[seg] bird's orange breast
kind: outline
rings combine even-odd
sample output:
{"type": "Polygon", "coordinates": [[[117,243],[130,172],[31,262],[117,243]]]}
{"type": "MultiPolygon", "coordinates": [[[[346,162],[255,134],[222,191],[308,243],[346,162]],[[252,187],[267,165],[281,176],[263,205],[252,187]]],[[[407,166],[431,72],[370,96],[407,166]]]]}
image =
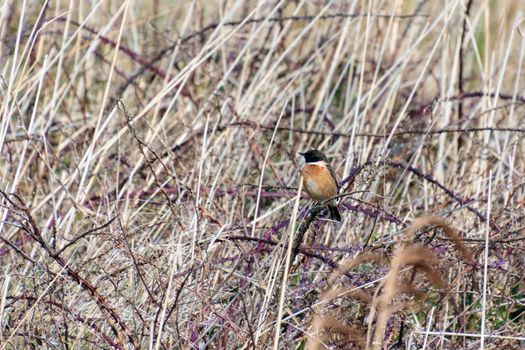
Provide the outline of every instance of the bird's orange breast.
{"type": "Polygon", "coordinates": [[[305,190],[313,200],[319,201],[323,201],[337,195],[337,185],[330,172],[324,164],[306,164],[302,169],[301,173],[304,179],[305,190]]]}

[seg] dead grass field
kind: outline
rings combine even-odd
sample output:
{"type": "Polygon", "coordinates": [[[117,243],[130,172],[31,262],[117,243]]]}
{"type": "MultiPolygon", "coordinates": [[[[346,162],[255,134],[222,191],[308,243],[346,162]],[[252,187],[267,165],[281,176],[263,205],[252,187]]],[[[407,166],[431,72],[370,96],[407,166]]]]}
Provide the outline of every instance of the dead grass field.
{"type": "Polygon", "coordinates": [[[286,0],[92,0],[0,0],[0,349],[525,349],[525,2],[520,0],[286,0]],[[328,155],[342,183],[339,209],[343,218],[341,225],[327,220],[326,210],[316,210],[301,190],[299,151],[318,147],[328,155]]]}

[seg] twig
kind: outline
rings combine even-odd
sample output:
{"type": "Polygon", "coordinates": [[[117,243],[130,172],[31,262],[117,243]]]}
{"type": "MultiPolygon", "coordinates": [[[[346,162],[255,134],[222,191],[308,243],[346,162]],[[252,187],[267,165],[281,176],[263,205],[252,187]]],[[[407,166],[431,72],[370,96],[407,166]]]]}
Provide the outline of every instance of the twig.
{"type": "MultiPolygon", "coordinates": [[[[390,160],[376,162],[380,166],[385,166],[408,171],[443,190],[447,195],[459,204],[476,215],[482,222],[486,221],[485,216],[476,209],[470,206],[469,203],[473,201],[472,199],[468,200],[462,198],[458,195],[435,179],[430,174],[425,174],[420,170],[407,164],[398,163],[390,160]]],[[[349,188],[357,176],[365,167],[372,166],[376,166],[376,163],[369,161],[352,169],[349,176],[341,181],[341,186],[348,184],[345,188],[349,188]]],[[[500,228],[495,223],[491,223],[491,227],[499,232],[500,228]]]]}
{"type": "Polygon", "coordinates": [[[82,239],[92,234],[94,234],[103,229],[107,227],[114,221],[118,218],[119,215],[116,215],[116,216],[112,218],[105,223],[100,226],[97,227],[89,230],[81,234],[75,238],[70,242],[66,244],[54,254],[59,255],[60,255],[67,249],[82,239]]]}
{"type": "Polygon", "coordinates": [[[127,112],[124,104],[120,100],[119,108],[125,116],[126,120],[126,124],[131,134],[136,141],[139,147],[141,153],[154,178],[154,181],[166,200],[170,211],[174,220],[178,223],[179,227],[183,228],[183,226],[179,219],[179,217],[175,211],[173,202],[159,179],[155,170],[153,167],[154,162],[150,161],[148,157],[145,152],[145,149],[152,153],[156,161],[158,161],[169,176],[172,177],[171,173],[167,167],[156,152],[146,143],[138,136],[135,130],[132,125],[132,116],[127,112]]]}
{"type": "MultiPolygon", "coordinates": [[[[467,30],[467,23],[472,3],[472,0],[468,0],[465,11],[463,21],[462,31],[460,43],[459,56],[458,82],[458,87],[459,95],[462,96],[464,95],[463,84],[464,54],[464,43],[465,37],[467,30]]],[[[463,113],[463,102],[464,101],[460,100],[458,106],[458,120],[462,121],[463,113]]]]}
{"type": "MultiPolygon", "coordinates": [[[[172,44],[163,49],[152,59],[146,62],[140,56],[128,49],[124,51],[129,57],[142,64],[142,65],[116,92],[117,99],[121,97],[131,84],[132,86],[137,79],[147,71],[150,70],[161,77],[165,77],[166,73],[155,66],[155,65],[178,46],[179,46],[197,37],[202,37],[207,32],[221,26],[225,27],[232,26],[245,25],[259,23],[266,21],[270,23],[274,22],[299,21],[310,21],[316,18],[320,20],[327,20],[339,18],[354,18],[362,16],[367,16],[367,14],[357,14],[337,13],[333,14],[320,16],[314,15],[277,17],[272,18],[266,17],[235,21],[231,21],[223,23],[213,23],[206,26],[198,31],[177,40],[172,44]]],[[[370,17],[409,19],[417,17],[428,17],[428,15],[416,14],[404,15],[371,14],[370,17]]],[[[183,87],[181,91],[182,95],[188,97],[197,105],[196,101],[194,101],[191,94],[183,87]]],[[[115,47],[114,42],[107,38],[101,38],[102,41],[115,47]]],[[[80,25],[79,23],[73,22],[73,24],[80,25]]],[[[93,29],[93,34],[97,33],[93,29]]],[[[61,18],[60,20],[66,20],[61,18]]]]}
{"type": "Polygon", "coordinates": [[[136,348],[134,336],[120,316],[109,304],[103,295],[88,280],[84,278],[76,271],[71,268],[61,256],[54,252],[44,239],[29,210],[18,196],[14,194],[13,195],[21,204],[16,204],[4,191],[0,190],[0,193],[11,206],[20,212],[24,213],[25,219],[28,223],[29,227],[22,226],[22,229],[30,235],[44,250],[51,258],[63,268],[69,277],[91,295],[99,308],[109,315],[112,322],[109,322],[111,328],[120,343],[118,348],[124,348],[124,335],[128,337],[129,342],[136,348]],[[116,328],[113,322],[117,324],[121,330],[116,328]]]}
{"type": "MultiPolygon", "coordinates": [[[[115,342],[106,334],[102,330],[96,323],[97,320],[93,319],[87,319],[80,315],[79,314],[75,315],[64,303],[60,303],[56,301],[48,300],[40,300],[45,304],[59,309],[64,311],[71,315],[74,320],[81,323],[87,327],[95,331],[97,335],[101,337],[108,345],[115,349],[119,349],[119,345],[115,342]]],[[[35,302],[37,301],[37,297],[22,295],[10,295],[5,298],[8,300],[13,300],[14,302],[23,300],[35,302]]],[[[63,325],[67,325],[66,321],[63,325]]]]}
{"type": "MultiPolygon", "coordinates": [[[[476,128],[448,128],[436,130],[405,130],[396,132],[392,134],[395,137],[414,135],[436,135],[450,133],[464,133],[487,132],[503,132],[520,133],[525,134],[525,128],[515,128],[481,127],[476,128]]],[[[356,137],[379,138],[383,139],[389,137],[389,134],[365,133],[345,133],[328,131],[312,130],[307,130],[299,128],[285,127],[284,126],[276,128],[283,131],[287,131],[310,135],[319,135],[323,136],[347,138],[356,137]]],[[[262,125],[256,124],[252,122],[245,121],[243,122],[237,122],[229,124],[231,126],[236,126],[257,129],[270,130],[274,130],[276,126],[262,125]]]]}

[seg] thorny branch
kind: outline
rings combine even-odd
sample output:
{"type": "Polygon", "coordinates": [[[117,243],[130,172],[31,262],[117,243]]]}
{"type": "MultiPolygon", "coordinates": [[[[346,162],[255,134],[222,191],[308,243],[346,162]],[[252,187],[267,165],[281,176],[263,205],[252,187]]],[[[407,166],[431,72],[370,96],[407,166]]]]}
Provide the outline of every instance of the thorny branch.
{"type": "Polygon", "coordinates": [[[21,229],[31,236],[44,250],[50,257],[64,269],[67,275],[83,289],[91,295],[99,308],[109,316],[110,326],[119,343],[118,349],[122,349],[125,347],[124,342],[126,337],[133,347],[137,348],[133,334],[118,313],[109,303],[103,295],[99,292],[97,288],[84,278],[76,271],[71,268],[63,257],[51,248],[44,239],[39,228],[34,220],[30,211],[16,194],[9,195],[0,189],[0,193],[12,208],[22,213],[27,224],[21,226],[21,229]],[[12,196],[18,200],[19,204],[15,203],[10,197],[12,196]]]}

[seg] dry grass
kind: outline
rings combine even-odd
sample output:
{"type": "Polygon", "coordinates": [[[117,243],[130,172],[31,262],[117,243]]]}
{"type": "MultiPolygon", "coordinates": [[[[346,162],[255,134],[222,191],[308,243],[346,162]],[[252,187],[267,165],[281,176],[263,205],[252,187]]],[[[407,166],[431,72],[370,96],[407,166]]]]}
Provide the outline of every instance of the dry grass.
{"type": "Polygon", "coordinates": [[[366,290],[354,285],[346,286],[336,286],[337,280],[359,266],[372,262],[384,265],[383,257],[389,254],[383,250],[380,255],[368,253],[360,254],[345,263],[327,279],[327,288],[322,294],[314,316],[313,327],[314,332],[310,339],[309,347],[314,350],[324,348],[326,343],[330,342],[334,336],[338,340],[337,333],[346,335],[345,347],[350,347],[351,343],[358,349],[382,349],[387,323],[393,314],[414,309],[414,303],[405,300],[417,297],[419,308],[433,304],[429,299],[432,295],[431,291],[419,288],[416,284],[416,271],[421,271],[426,279],[439,289],[444,297],[448,299],[450,287],[443,281],[444,274],[440,271],[437,257],[428,248],[420,246],[414,241],[414,234],[419,230],[428,226],[438,225],[448,237],[456,244],[456,248],[469,263],[474,264],[471,253],[465,246],[453,229],[440,218],[431,216],[417,219],[407,230],[390,264],[388,273],[376,291],[376,297],[372,297],[366,290]],[[357,330],[359,326],[358,314],[353,310],[360,304],[364,304],[364,309],[368,311],[368,329],[360,334],[357,330]],[[327,312],[325,308],[341,297],[350,297],[349,305],[350,309],[340,305],[327,312]],[[348,325],[336,319],[335,315],[350,319],[352,324],[348,325]],[[414,267],[410,271],[409,278],[404,277],[409,266],[414,267]]]}
{"type": "Polygon", "coordinates": [[[34,1],[0,0],[0,328],[0,349],[46,348],[173,349],[302,349],[306,348],[433,349],[517,349],[525,347],[525,181],[525,78],[525,2],[517,0],[299,1],[259,0],[202,1],[134,0],[112,1],[34,1]],[[300,162],[296,152],[315,147],[327,152],[342,183],[340,207],[344,222],[335,224],[298,192],[300,162]]]}

